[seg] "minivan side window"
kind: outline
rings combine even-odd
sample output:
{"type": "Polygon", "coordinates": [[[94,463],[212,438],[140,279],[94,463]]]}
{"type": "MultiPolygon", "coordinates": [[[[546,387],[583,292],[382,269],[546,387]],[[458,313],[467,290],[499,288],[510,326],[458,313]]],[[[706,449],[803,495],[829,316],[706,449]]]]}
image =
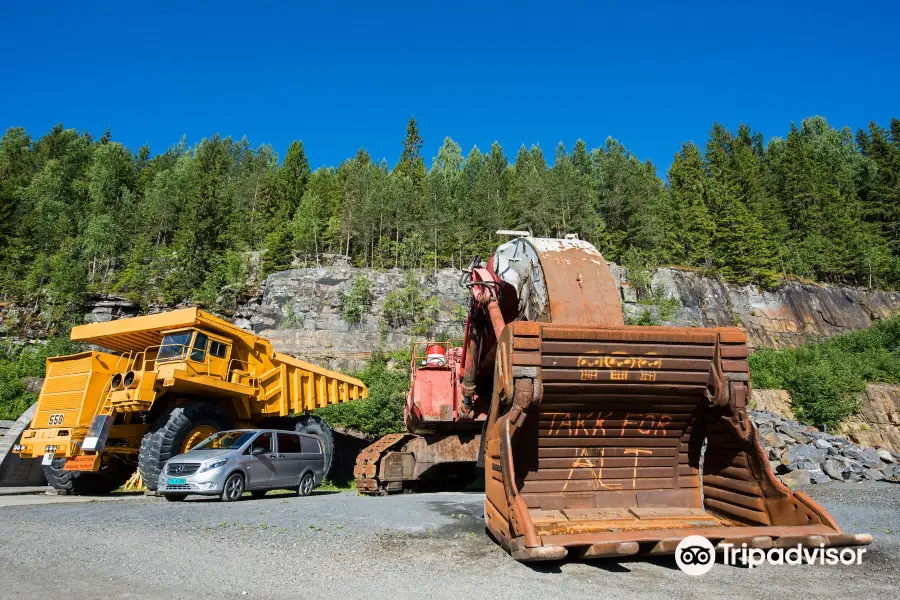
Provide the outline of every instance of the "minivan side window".
{"type": "Polygon", "coordinates": [[[301,440],[302,448],[303,453],[313,453],[320,454],[322,453],[320,444],[318,440],[313,437],[303,436],[299,436],[301,440]]]}
{"type": "Polygon", "coordinates": [[[273,453],[273,438],[272,433],[268,432],[260,435],[252,442],[249,448],[250,453],[252,454],[255,448],[263,448],[265,453],[273,453]]]}
{"type": "Polygon", "coordinates": [[[296,434],[277,432],[279,453],[302,453],[300,436],[296,434]]]}

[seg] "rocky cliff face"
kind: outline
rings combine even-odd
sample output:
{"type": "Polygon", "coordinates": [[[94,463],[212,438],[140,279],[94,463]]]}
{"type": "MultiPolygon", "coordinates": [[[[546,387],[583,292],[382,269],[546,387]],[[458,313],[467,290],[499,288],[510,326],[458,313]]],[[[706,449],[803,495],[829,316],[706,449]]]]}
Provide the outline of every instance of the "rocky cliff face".
{"type": "MultiPolygon", "coordinates": [[[[636,321],[643,316],[654,323],[693,326],[740,326],[747,331],[751,347],[789,347],[870,326],[875,320],[889,316],[900,308],[900,293],[835,286],[790,282],[768,291],[751,286],[735,286],[691,271],[663,268],[653,272],[646,290],[640,290],[630,282],[626,269],[610,264],[619,289],[626,317],[636,321]],[[647,290],[656,290],[656,302],[638,298],[653,295],[647,290]],[[658,302],[662,297],[669,299],[665,308],[658,302]]],[[[337,266],[291,270],[273,274],[267,278],[257,299],[239,308],[235,314],[238,324],[270,338],[278,349],[334,368],[355,369],[376,348],[395,349],[408,347],[411,337],[407,328],[391,329],[383,326],[384,300],[389,293],[404,284],[404,274],[397,271],[376,271],[337,266]],[[354,277],[364,274],[372,283],[373,305],[359,325],[350,325],[341,318],[340,296],[349,289],[354,277]]],[[[467,296],[458,285],[459,271],[447,269],[418,275],[423,295],[436,296],[440,302],[435,333],[451,336],[459,335],[462,329],[461,306],[467,296]]]]}
{"type": "MultiPolygon", "coordinates": [[[[291,270],[272,274],[265,281],[259,298],[236,311],[236,324],[267,337],[278,350],[333,368],[352,370],[359,369],[374,349],[391,350],[408,348],[413,338],[408,327],[392,328],[386,326],[384,315],[385,300],[391,292],[405,286],[405,273],[401,271],[379,271],[342,267],[324,267],[291,270]],[[359,324],[349,324],[341,316],[341,296],[349,290],[355,277],[365,275],[371,284],[372,305],[359,324]]],[[[432,273],[420,273],[416,277],[423,296],[439,298],[434,335],[461,336],[465,317],[459,308],[465,303],[465,290],[458,285],[460,272],[447,269],[432,273]]]]}
{"type": "MultiPolygon", "coordinates": [[[[805,342],[821,340],[842,333],[868,327],[876,320],[888,317],[900,309],[900,293],[847,287],[789,282],[768,291],[752,286],[735,286],[691,271],[663,268],[653,272],[650,288],[662,290],[665,297],[676,299],[680,306],[674,310],[674,317],[666,323],[700,326],[739,326],[747,330],[750,347],[792,347],[805,342]]],[[[612,270],[621,291],[626,315],[634,316],[645,310],[658,314],[659,308],[638,303],[637,292],[629,281],[625,270],[612,264],[612,270]]]]}
{"type": "Polygon", "coordinates": [[[841,432],[856,443],[871,448],[885,448],[896,453],[900,453],[900,386],[894,385],[886,385],[870,384],[864,393],[858,396],[860,411],[841,422],[841,432]]]}

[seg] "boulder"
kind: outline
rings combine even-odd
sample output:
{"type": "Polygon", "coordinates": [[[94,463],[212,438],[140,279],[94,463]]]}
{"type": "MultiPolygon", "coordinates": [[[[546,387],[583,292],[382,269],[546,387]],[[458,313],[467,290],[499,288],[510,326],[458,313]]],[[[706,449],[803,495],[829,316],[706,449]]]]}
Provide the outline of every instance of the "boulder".
{"type": "Polygon", "coordinates": [[[788,465],[800,461],[810,461],[818,465],[824,462],[827,455],[826,451],[811,444],[800,444],[787,448],[780,459],[783,463],[788,465]]]}
{"type": "Polygon", "coordinates": [[[816,462],[809,460],[798,460],[787,463],[787,469],[791,471],[796,470],[804,470],[811,471],[820,469],[820,464],[816,462]]]}
{"type": "Polygon", "coordinates": [[[885,479],[885,475],[880,470],[872,469],[867,469],[863,472],[863,476],[868,479],[876,481],[880,481],[885,479]]]}
{"type": "Polygon", "coordinates": [[[859,451],[858,456],[858,460],[867,467],[872,469],[881,467],[883,463],[881,458],[875,450],[868,448],[864,448],[859,451]]]}
{"type": "Polygon", "coordinates": [[[849,474],[850,470],[832,459],[827,459],[823,464],[822,469],[828,476],[835,480],[842,481],[845,479],[844,474],[845,470],[849,474]]]}
{"type": "Polygon", "coordinates": [[[782,482],[792,488],[801,485],[808,485],[811,483],[811,479],[809,471],[799,469],[779,476],[782,482]]]}
{"type": "MultiPolygon", "coordinates": [[[[750,414],[751,419],[760,427],[767,425],[774,428],[775,423],[779,422],[781,418],[769,411],[763,410],[752,410],[750,414]]],[[[753,390],[754,397],[756,396],[757,390],[753,390]]]]}
{"type": "Polygon", "coordinates": [[[822,449],[827,450],[831,450],[833,447],[831,443],[825,439],[820,437],[815,439],[813,443],[816,447],[822,449]]]}
{"type": "Polygon", "coordinates": [[[761,433],[760,437],[764,446],[771,448],[784,448],[786,442],[783,435],[778,434],[773,430],[761,433]]]}
{"type": "Polygon", "coordinates": [[[900,482],[900,464],[896,464],[892,465],[887,465],[882,471],[882,472],[886,480],[896,482],[900,482]]]}
{"type": "Polygon", "coordinates": [[[894,463],[895,460],[891,452],[883,448],[879,448],[875,450],[876,454],[880,457],[880,459],[886,463],[894,463]]]}
{"type": "Polygon", "coordinates": [[[832,479],[822,470],[817,468],[809,470],[809,475],[812,483],[817,484],[822,484],[829,483],[832,479]]]}

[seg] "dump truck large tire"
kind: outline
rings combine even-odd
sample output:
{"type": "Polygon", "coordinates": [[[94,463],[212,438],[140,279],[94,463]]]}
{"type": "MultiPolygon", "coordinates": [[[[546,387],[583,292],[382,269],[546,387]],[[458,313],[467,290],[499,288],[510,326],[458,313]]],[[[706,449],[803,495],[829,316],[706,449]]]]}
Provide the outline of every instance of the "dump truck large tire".
{"type": "Polygon", "coordinates": [[[160,472],[166,461],[186,451],[185,443],[194,440],[201,441],[197,432],[222,431],[233,427],[232,419],[221,405],[211,402],[196,401],[170,408],[160,415],[142,439],[139,454],[139,469],[144,483],[149,490],[153,491],[157,489],[160,472]]]}
{"type": "Polygon", "coordinates": [[[333,431],[329,424],[316,415],[304,415],[297,420],[294,428],[296,432],[317,436],[322,443],[324,459],[323,474],[323,478],[328,477],[332,465],[334,461],[335,448],[333,431]]]}
{"type": "Polygon", "coordinates": [[[118,461],[103,465],[97,473],[74,471],[63,471],[66,459],[62,458],[53,459],[52,464],[43,466],[43,472],[49,484],[55,489],[81,495],[106,495],[123,486],[134,472],[134,465],[118,461]]]}

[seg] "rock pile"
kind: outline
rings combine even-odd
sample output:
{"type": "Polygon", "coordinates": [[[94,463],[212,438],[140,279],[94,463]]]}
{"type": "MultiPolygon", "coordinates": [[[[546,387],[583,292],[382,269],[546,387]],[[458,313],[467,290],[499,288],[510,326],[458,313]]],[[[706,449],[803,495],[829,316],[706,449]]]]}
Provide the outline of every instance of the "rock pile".
{"type": "Polygon", "coordinates": [[[816,428],[777,415],[767,411],[752,411],[750,415],[752,421],[756,424],[761,441],[768,454],[770,465],[781,481],[791,486],[828,483],[832,481],[855,482],[866,480],[900,482],[900,455],[883,448],[874,449],[857,446],[847,439],[820,431],[816,428]]]}

